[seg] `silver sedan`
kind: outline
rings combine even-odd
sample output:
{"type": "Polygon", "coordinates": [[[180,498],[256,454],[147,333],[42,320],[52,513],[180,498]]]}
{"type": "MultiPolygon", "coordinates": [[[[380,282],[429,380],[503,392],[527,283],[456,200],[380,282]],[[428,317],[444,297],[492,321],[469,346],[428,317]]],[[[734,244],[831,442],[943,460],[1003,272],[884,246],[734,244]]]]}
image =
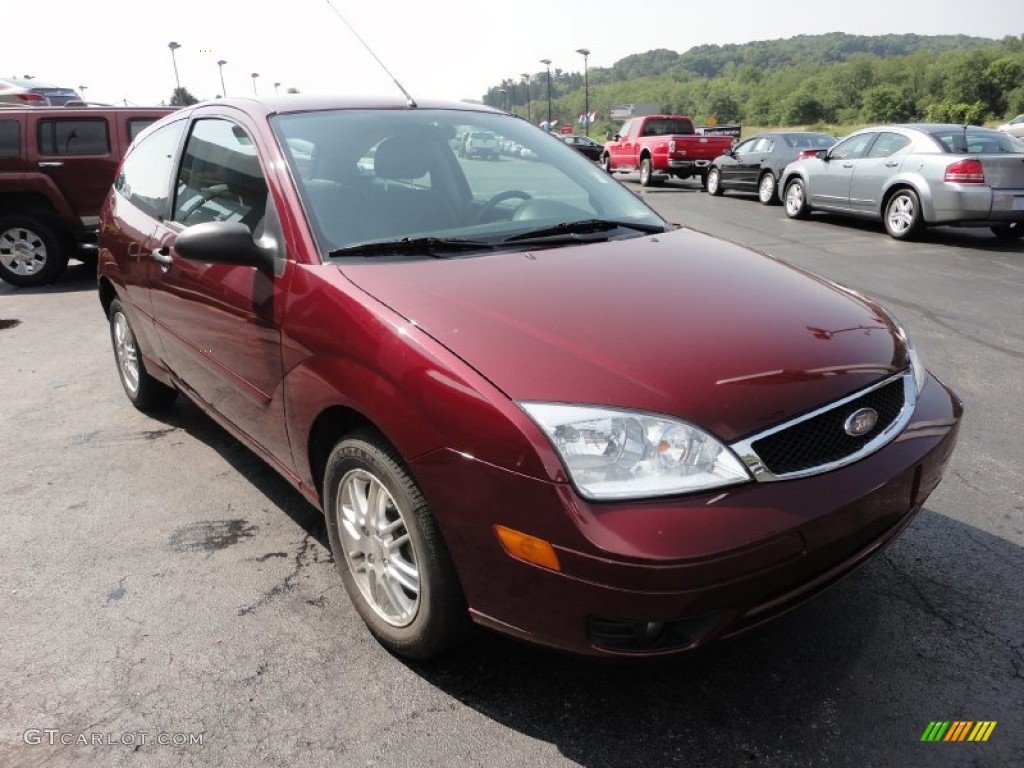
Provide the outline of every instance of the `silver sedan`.
{"type": "Polygon", "coordinates": [[[831,148],[794,161],[785,168],[781,183],[787,216],[798,220],[816,210],[882,220],[890,237],[908,240],[930,225],[986,226],[999,238],[1012,239],[1024,236],[1024,143],[998,131],[974,126],[935,124],[875,126],[857,131],[831,148]]]}

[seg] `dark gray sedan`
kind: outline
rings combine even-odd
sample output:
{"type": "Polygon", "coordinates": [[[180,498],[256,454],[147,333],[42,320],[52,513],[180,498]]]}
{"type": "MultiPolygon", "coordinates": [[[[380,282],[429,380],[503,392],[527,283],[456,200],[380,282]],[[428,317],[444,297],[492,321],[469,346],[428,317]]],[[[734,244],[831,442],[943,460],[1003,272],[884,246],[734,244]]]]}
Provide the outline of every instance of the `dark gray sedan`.
{"type": "Polygon", "coordinates": [[[795,219],[806,218],[814,209],[883,221],[889,235],[896,239],[910,239],[928,225],[988,227],[999,238],[1012,239],[1024,236],[1024,144],[1002,132],[980,127],[949,124],[909,124],[871,127],[853,133],[830,149],[795,161],[786,168],[781,181],[787,216],[795,219]]]}
{"type": "Polygon", "coordinates": [[[831,148],[836,142],[836,138],[827,134],[801,131],[762,132],[745,140],[726,153],[715,159],[708,173],[706,187],[708,193],[717,196],[729,189],[757,194],[761,203],[767,205],[778,204],[777,182],[784,168],[803,152],[831,148]]]}

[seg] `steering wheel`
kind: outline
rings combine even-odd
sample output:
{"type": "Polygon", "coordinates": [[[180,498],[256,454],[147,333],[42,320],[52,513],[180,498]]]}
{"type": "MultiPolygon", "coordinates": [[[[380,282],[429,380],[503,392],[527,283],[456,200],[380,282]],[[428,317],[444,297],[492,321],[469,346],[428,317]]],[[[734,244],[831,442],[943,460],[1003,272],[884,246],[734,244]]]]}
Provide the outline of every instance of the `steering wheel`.
{"type": "Polygon", "coordinates": [[[490,198],[484,205],[477,217],[475,223],[482,223],[490,213],[501,203],[510,199],[521,199],[525,201],[533,198],[528,192],[513,189],[504,191],[497,194],[490,198]]]}

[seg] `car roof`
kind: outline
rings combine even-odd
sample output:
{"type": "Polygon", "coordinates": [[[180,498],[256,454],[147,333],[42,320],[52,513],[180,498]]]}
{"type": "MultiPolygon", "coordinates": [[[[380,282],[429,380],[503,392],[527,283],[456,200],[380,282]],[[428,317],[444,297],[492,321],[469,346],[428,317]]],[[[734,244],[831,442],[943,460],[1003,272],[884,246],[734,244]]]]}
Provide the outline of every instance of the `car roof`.
{"type": "Polygon", "coordinates": [[[193,108],[214,105],[220,105],[238,108],[247,111],[263,112],[267,114],[289,114],[318,111],[350,109],[388,110],[441,109],[508,114],[481,104],[462,101],[428,99],[416,100],[416,106],[412,107],[403,97],[372,97],[358,96],[290,94],[288,95],[261,97],[238,97],[210,100],[197,104],[193,108]]]}

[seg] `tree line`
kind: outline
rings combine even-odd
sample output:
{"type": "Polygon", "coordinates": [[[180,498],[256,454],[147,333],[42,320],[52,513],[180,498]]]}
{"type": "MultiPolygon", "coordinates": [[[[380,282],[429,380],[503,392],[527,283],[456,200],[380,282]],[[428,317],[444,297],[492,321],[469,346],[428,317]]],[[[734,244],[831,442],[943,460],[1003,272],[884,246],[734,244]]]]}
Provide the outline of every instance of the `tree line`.
{"type": "MultiPolygon", "coordinates": [[[[698,46],[681,54],[663,48],[629,56],[606,68],[589,69],[591,111],[599,111],[598,128],[609,126],[608,107],[615,104],[656,103],[663,112],[687,114],[702,122],[714,117],[719,123],[736,122],[757,126],[838,125],[916,121],[985,123],[1024,113],[1024,35],[997,40],[959,35],[949,36],[890,35],[862,36],[833,33],[735,45],[698,46]]],[[[535,124],[547,116],[547,72],[542,70],[526,80],[507,79],[487,90],[483,102],[527,116],[528,106],[535,124]]],[[[562,122],[575,122],[584,109],[584,74],[554,69],[551,73],[552,115],[562,122]]]]}

